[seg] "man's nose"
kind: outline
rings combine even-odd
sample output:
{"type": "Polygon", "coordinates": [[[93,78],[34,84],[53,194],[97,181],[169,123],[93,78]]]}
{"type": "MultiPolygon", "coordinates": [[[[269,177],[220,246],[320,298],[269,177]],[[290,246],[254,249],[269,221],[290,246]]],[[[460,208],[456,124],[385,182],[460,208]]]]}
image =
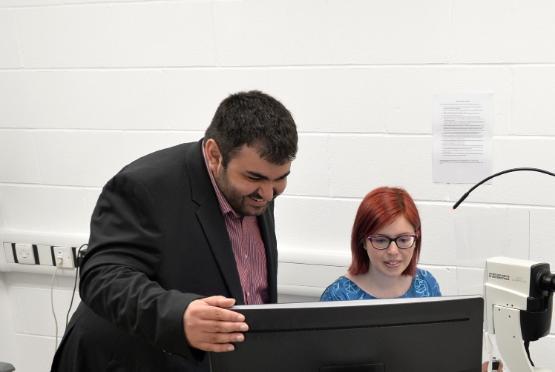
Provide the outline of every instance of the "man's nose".
{"type": "Polygon", "coordinates": [[[272,183],[268,182],[261,185],[260,186],[258,192],[262,198],[268,202],[273,200],[275,191],[273,187],[272,183]]]}

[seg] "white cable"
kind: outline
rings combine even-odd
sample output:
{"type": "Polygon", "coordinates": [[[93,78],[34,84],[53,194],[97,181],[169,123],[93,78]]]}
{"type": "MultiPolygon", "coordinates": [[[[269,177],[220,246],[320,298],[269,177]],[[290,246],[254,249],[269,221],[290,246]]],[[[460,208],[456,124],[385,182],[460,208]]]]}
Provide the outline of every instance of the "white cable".
{"type": "Polygon", "coordinates": [[[54,294],[53,296],[55,280],[58,269],[58,266],[56,266],[52,278],[51,283],[50,294],[51,306],[52,314],[54,319],[55,327],[55,350],[53,351],[56,351],[58,347],[58,323],[54,307],[54,294]]]}
{"type": "Polygon", "coordinates": [[[77,263],[75,270],[75,276],[73,289],[69,307],[66,316],[66,321],[65,325],[66,329],[67,329],[69,322],[69,314],[70,314],[74,299],[77,284],[79,271],[82,262],[81,251],[83,247],[88,247],[88,244],[85,243],[80,246],[76,251],[77,263]]]}
{"type": "Polygon", "coordinates": [[[485,337],[484,338],[485,344],[484,344],[488,358],[489,361],[493,355],[493,344],[491,338],[491,336],[488,331],[485,331],[484,334],[485,337]]]}
{"type": "Polygon", "coordinates": [[[494,371],[493,368],[493,361],[499,359],[496,356],[495,347],[492,340],[493,336],[493,335],[486,331],[484,333],[484,345],[486,350],[488,365],[488,371],[494,371]]]}

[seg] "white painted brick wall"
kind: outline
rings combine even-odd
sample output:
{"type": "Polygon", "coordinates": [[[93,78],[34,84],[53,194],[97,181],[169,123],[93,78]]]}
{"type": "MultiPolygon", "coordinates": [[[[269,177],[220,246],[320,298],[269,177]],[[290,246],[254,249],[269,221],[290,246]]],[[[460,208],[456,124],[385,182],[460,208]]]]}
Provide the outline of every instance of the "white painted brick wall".
{"type": "Polygon", "coordinates": [[[530,258],[538,261],[551,263],[552,267],[555,267],[555,211],[552,209],[543,209],[539,210],[532,210],[530,213],[530,258]]]}
{"type": "Polygon", "coordinates": [[[539,0],[530,2],[523,0],[490,0],[486,1],[474,0],[453,0],[453,19],[452,32],[453,60],[464,63],[555,63],[555,50],[552,46],[551,40],[555,37],[555,26],[552,21],[555,14],[555,4],[548,0],[539,0]]]}
{"type": "MultiPolygon", "coordinates": [[[[300,130],[299,152],[285,193],[275,205],[280,254],[280,300],[316,300],[324,287],[344,272],[350,261],[349,244],[350,229],[359,200],[376,185],[402,185],[414,196],[422,216],[424,235],[421,263],[438,278],[444,294],[482,294],[484,259],[499,254],[555,264],[554,242],[555,198],[553,179],[540,174],[508,174],[475,191],[455,213],[450,207],[470,186],[431,183],[431,112],[434,95],[485,92],[494,94],[493,165],[495,171],[518,166],[533,166],[555,171],[555,112],[552,98],[555,94],[555,4],[549,0],[432,0],[354,1],[329,0],[0,0],[0,239],[75,244],[88,235],[90,215],[102,186],[122,166],[142,155],[175,144],[200,139],[222,97],[239,90],[260,89],[280,98],[293,113],[300,130]]],[[[0,256],[0,304],[0,359],[15,363],[19,372],[48,372],[55,339],[48,292],[51,272],[16,271],[0,256]],[[33,358],[26,358],[25,347],[33,351],[33,358]]],[[[555,334],[531,345],[537,363],[555,370],[555,334]]],[[[55,307],[59,319],[65,318],[71,287],[71,274],[60,278],[55,289],[55,307]]]]}
{"type": "Polygon", "coordinates": [[[26,66],[38,68],[49,67],[106,67],[177,66],[213,65],[215,60],[213,33],[211,6],[210,1],[160,2],[147,2],[119,3],[106,4],[98,3],[62,6],[18,8],[14,11],[17,21],[22,54],[22,63],[26,66]]]}
{"type": "MultiPolygon", "coordinates": [[[[553,98],[555,94],[555,67],[552,65],[544,66],[521,66],[513,68],[514,78],[514,105],[513,112],[512,133],[524,135],[555,136],[555,113],[553,109],[553,98]]],[[[553,51],[555,48],[546,46],[546,49],[553,51]]]]}
{"type": "Polygon", "coordinates": [[[0,8],[0,54],[3,58],[0,58],[0,68],[15,68],[20,66],[20,57],[17,48],[17,43],[13,13],[0,8]]]}
{"type": "Polygon", "coordinates": [[[0,337],[0,360],[5,361],[13,360],[16,352],[16,347],[13,341],[13,336],[15,333],[12,320],[13,318],[11,310],[11,301],[8,292],[8,287],[6,283],[6,273],[0,272],[0,320],[0,333],[3,337],[0,337]]]}
{"type": "Polygon", "coordinates": [[[450,9],[449,2],[434,0],[416,3],[401,0],[384,2],[352,1],[346,3],[340,0],[322,2],[317,0],[301,1],[288,0],[284,1],[253,1],[233,2],[215,1],[215,18],[219,63],[226,65],[299,65],[311,64],[320,65],[410,63],[438,63],[447,62],[448,57],[450,9]]]}

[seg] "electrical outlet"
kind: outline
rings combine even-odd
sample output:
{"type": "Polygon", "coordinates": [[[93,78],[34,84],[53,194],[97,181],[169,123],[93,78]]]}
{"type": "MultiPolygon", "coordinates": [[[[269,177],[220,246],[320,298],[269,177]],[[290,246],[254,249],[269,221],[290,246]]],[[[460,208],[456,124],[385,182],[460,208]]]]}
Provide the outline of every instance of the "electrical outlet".
{"type": "Polygon", "coordinates": [[[72,247],[62,246],[52,246],[52,255],[54,259],[55,265],[60,268],[74,268],[74,259],[72,247]]]}
{"type": "Polygon", "coordinates": [[[15,247],[17,262],[21,264],[29,264],[33,265],[37,263],[35,256],[34,250],[32,244],[20,243],[15,243],[15,247]]]}

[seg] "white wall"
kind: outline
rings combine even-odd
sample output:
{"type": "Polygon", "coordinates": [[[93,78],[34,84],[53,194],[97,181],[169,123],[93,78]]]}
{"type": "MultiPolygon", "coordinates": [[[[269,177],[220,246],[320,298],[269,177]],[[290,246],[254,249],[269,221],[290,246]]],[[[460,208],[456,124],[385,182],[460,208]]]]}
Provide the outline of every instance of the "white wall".
{"type": "Polygon", "coordinates": [[[7,292],[5,274],[0,272],[0,319],[3,319],[0,323],[0,340],[0,361],[4,361],[11,360],[15,354],[15,349],[13,339],[14,330],[10,321],[9,320],[13,318],[10,310],[9,301],[9,297],[7,292]]]}
{"type": "MultiPolygon", "coordinates": [[[[317,298],[323,287],[343,272],[348,260],[349,231],[359,199],[376,185],[403,185],[416,199],[425,225],[422,263],[437,276],[445,294],[481,294],[484,258],[497,254],[555,263],[554,239],[555,197],[553,180],[541,174],[509,174],[474,192],[454,214],[449,207],[469,186],[431,183],[431,111],[434,94],[489,92],[494,94],[494,171],[517,166],[534,166],[552,170],[555,157],[555,47],[555,3],[548,0],[392,0],[388,1],[246,0],[121,1],[113,0],[0,0],[0,241],[24,240],[54,244],[86,242],[90,214],[102,185],[123,165],[143,154],[181,142],[200,139],[218,104],[228,93],[257,88],[278,97],[293,113],[300,131],[300,149],[286,193],[277,203],[276,215],[280,246],[280,287],[283,300],[317,298]]],[[[10,360],[22,372],[48,371],[53,348],[54,328],[50,308],[50,268],[38,270],[11,266],[0,253],[0,360],[10,360]]],[[[555,369],[555,334],[531,346],[537,364],[555,369]]],[[[55,285],[55,306],[59,318],[65,317],[72,287],[71,273],[64,274],[55,285]]]]}

